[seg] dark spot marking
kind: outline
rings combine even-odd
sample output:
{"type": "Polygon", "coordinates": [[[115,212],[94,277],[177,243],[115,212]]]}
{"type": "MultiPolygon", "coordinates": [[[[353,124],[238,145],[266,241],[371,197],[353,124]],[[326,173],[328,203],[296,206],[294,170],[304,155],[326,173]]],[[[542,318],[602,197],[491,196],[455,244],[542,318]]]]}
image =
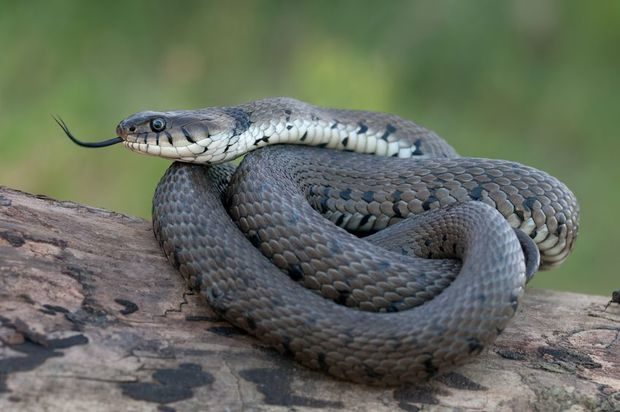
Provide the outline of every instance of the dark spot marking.
{"type": "Polygon", "coordinates": [[[77,334],[66,338],[54,339],[47,341],[47,347],[50,349],[64,349],[79,345],[84,345],[89,343],[89,339],[84,335],[80,334],[77,334]]]}
{"type": "Polygon", "coordinates": [[[352,189],[350,188],[348,188],[345,190],[340,191],[340,197],[345,200],[349,200],[351,199],[351,195],[352,189]]]}
{"type": "Polygon", "coordinates": [[[392,208],[393,211],[396,217],[401,218],[405,217],[401,214],[400,208],[399,208],[397,203],[393,203],[392,208]]]}
{"type": "Polygon", "coordinates": [[[328,144],[327,142],[326,143],[322,143],[315,145],[320,148],[325,148],[328,144]]]}
{"type": "Polygon", "coordinates": [[[11,246],[16,247],[20,247],[24,245],[25,241],[23,237],[20,233],[11,231],[3,231],[1,232],[0,233],[0,238],[1,238],[7,241],[11,246]]]}
{"type": "Polygon", "coordinates": [[[338,125],[340,123],[339,120],[334,120],[334,122],[331,126],[330,128],[333,129],[335,129],[338,125]]]}
{"type": "Polygon", "coordinates": [[[38,311],[44,314],[55,316],[57,313],[57,312],[43,308],[39,309],[38,310],[38,311]]]}
{"type": "Polygon", "coordinates": [[[422,206],[423,210],[427,211],[431,209],[431,204],[437,201],[437,199],[435,196],[431,195],[423,202],[422,206]]]}
{"type": "Polygon", "coordinates": [[[370,219],[371,215],[364,215],[360,221],[359,226],[360,227],[362,227],[367,224],[370,219]]]}
{"type": "Polygon", "coordinates": [[[42,305],[45,309],[55,313],[62,313],[64,314],[69,313],[69,310],[61,306],[45,304],[43,305],[42,305]]]}
{"type": "Polygon", "coordinates": [[[171,134],[167,131],[164,131],[164,135],[165,134],[170,145],[173,146],[173,138],[171,134]]]}
{"type": "Polygon", "coordinates": [[[359,124],[358,122],[359,128],[356,134],[362,134],[368,131],[368,126],[365,124],[361,122],[359,124]]]}
{"type": "Polygon", "coordinates": [[[375,379],[382,379],[384,376],[385,375],[381,373],[376,371],[375,369],[367,365],[363,365],[364,371],[368,377],[375,379]]]}
{"type": "Polygon", "coordinates": [[[479,384],[475,382],[463,375],[455,372],[450,372],[437,378],[441,382],[446,385],[452,388],[457,389],[476,391],[488,390],[488,388],[479,384]]]}
{"type": "Polygon", "coordinates": [[[520,209],[516,209],[515,212],[515,213],[519,218],[522,222],[523,221],[525,220],[525,216],[524,211],[520,209]]]}
{"type": "Polygon", "coordinates": [[[533,197],[528,197],[523,203],[523,205],[524,209],[528,211],[532,211],[535,203],[537,199],[533,197]]]}
{"type": "Polygon", "coordinates": [[[418,139],[414,142],[415,149],[412,153],[413,156],[418,156],[423,155],[423,152],[421,150],[421,141],[422,140],[418,139]]]}
{"type": "Polygon", "coordinates": [[[118,305],[124,306],[124,308],[119,311],[122,315],[128,315],[137,311],[139,310],[138,305],[133,302],[129,300],[119,298],[114,300],[118,305]]]}
{"type": "Polygon", "coordinates": [[[401,199],[401,195],[402,197],[403,192],[398,189],[391,193],[392,197],[394,203],[399,202],[401,199]]]}
{"type": "Polygon", "coordinates": [[[350,295],[350,291],[344,290],[342,291],[338,291],[339,293],[338,297],[335,300],[335,302],[342,305],[346,305],[349,297],[350,295]]]}
{"type": "Polygon", "coordinates": [[[262,141],[263,142],[268,143],[270,138],[271,137],[265,136],[262,137],[262,138],[255,140],[254,145],[258,145],[257,144],[262,141]]]}
{"type": "Polygon", "coordinates": [[[244,335],[247,333],[241,329],[231,326],[214,326],[207,329],[208,331],[216,334],[220,336],[227,337],[235,336],[244,335]]]}
{"type": "Polygon", "coordinates": [[[526,359],[526,355],[522,352],[508,349],[498,349],[494,351],[503,358],[511,360],[520,361],[524,360],[526,359]]]}
{"type": "Polygon", "coordinates": [[[387,313],[393,313],[398,312],[401,310],[398,308],[398,304],[401,303],[402,303],[402,301],[400,302],[391,302],[389,306],[385,309],[387,313]]]}
{"type": "Polygon", "coordinates": [[[288,274],[291,279],[295,281],[299,281],[303,279],[304,277],[304,273],[300,265],[298,264],[294,264],[290,265],[288,270],[288,274]]]}
{"type": "Polygon", "coordinates": [[[602,368],[601,364],[593,360],[589,355],[579,352],[578,351],[560,347],[553,347],[548,346],[544,347],[539,347],[538,352],[541,357],[548,356],[552,357],[554,360],[568,363],[569,364],[583,367],[587,369],[595,369],[602,368]]]}
{"type": "Polygon", "coordinates": [[[322,352],[318,354],[317,360],[319,365],[319,369],[325,372],[327,372],[329,371],[329,367],[327,363],[326,362],[326,357],[325,353],[322,352]]]}
{"type": "Polygon", "coordinates": [[[289,109],[285,109],[284,112],[285,114],[290,115],[292,114],[292,111],[289,109]]]}
{"type": "Polygon", "coordinates": [[[233,136],[236,136],[246,131],[249,127],[251,123],[250,118],[250,113],[249,113],[242,109],[233,107],[222,109],[225,113],[233,118],[235,122],[233,133],[233,136]]]}
{"type": "Polygon", "coordinates": [[[246,322],[250,330],[255,330],[257,326],[255,321],[252,317],[248,316],[246,316],[246,322]]]}
{"type": "Polygon", "coordinates": [[[475,337],[471,337],[466,339],[468,344],[469,352],[469,354],[478,354],[484,349],[484,345],[476,338],[475,337]]]}
{"type": "Polygon", "coordinates": [[[306,130],[302,136],[301,135],[300,141],[302,141],[302,142],[306,140],[307,136],[307,132],[308,133],[306,130]]]}
{"type": "Polygon", "coordinates": [[[322,213],[324,213],[328,211],[327,199],[326,197],[322,197],[320,200],[319,207],[319,211],[322,213]]]}
{"type": "Polygon", "coordinates": [[[297,406],[301,407],[318,408],[343,409],[346,406],[340,401],[331,401],[300,396],[293,394],[291,386],[294,376],[299,372],[293,372],[293,368],[256,368],[238,371],[241,378],[256,385],[256,389],[264,396],[264,402],[268,405],[284,406],[290,408],[297,406]]]}
{"type": "Polygon", "coordinates": [[[389,136],[397,130],[393,125],[389,124],[388,124],[384,133],[381,137],[382,140],[387,141],[389,136]]]}
{"type": "Polygon", "coordinates": [[[290,125],[290,124],[286,126],[286,128],[287,130],[291,130],[293,127],[293,125],[290,125]]]}
{"type": "Polygon", "coordinates": [[[248,238],[252,244],[256,247],[257,247],[260,245],[261,241],[260,237],[257,232],[255,232],[248,235],[248,238]]]}
{"type": "Polygon", "coordinates": [[[374,192],[372,191],[366,191],[362,194],[361,199],[368,203],[372,202],[374,199],[374,192]]]}
{"type": "MultiPolygon", "coordinates": [[[[27,334],[24,336],[26,341],[18,345],[11,345],[11,350],[19,353],[19,356],[11,356],[7,354],[0,357],[0,393],[8,391],[6,380],[12,373],[16,373],[30,371],[35,369],[44,363],[47,359],[55,357],[62,357],[63,353],[48,347],[43,346],[39,343],[32,341],[27,334]]],[[[9,320],[0,316],[0,324],[5,327],[16,330],[16,326],[12,324],[9,320]]]]}
{"type": "Polygon", "coordinates": [[[342,145],[346,147],[348,143],[349,138],[347,137],[345,137],[342,141],[342,143],[341,141],[342,145]]]}
{"type": "Polygon", "coordinates": [[[181,130],[182,132],[187,141],[188,141],[191,143],[196,143],[196,142],[193,138],[188,130],[183,126],[182,125],[181,130]]]}
{"type": "Polygon", "coordinates": [[[432,359],[432,355],[428,355],[428,357],[424,362],[424,367],[429,377],[430,377],[436,374],[438,370],[436,366],[433,363],[432,359]]]}
{"type": "Polygon", "coordinates": [[[482,195],[484,191],[484,188],[480,186],[478,186],[476,187],[470,191],[470,196],[473,200],[477,200],[478,201],[482,199],[482,195]]]}
{"type": "Polygon", "coordinates": [[[344,221],[345,217],[344,213],[343,215],[342,213],[335,222],[336,227],[337,226],[341,226],[344,221]]]}
{"type": "Polygon", "coordinates": [[[409,412],[417,412],[421,410],[421,408],[414,404],[439,405],[439,400],[434,395],[436,394],[436,390],[428,385],[418,385],[416,386],[405,386],[394,390],[393,395],[394,399],[399,402],[398,405],[402,410],[409,412]]]}
{"type": "Polygon", "coordinates": [[[293,357],[295,355],[294,354],[290,346],[291,338],[288,336],[282,336],[282,345],[283,353],[289,356],[293,357]]]}
{"type": "Polygon", "coordinates": [[[227,296],[223,291],[219,290],[215,287],[208,287],[201,290],[201,292],[205,297],[208,303],[215,312],[219,315],[223,317],[228,310],[227,301],[229,300],[227,296]]]}
{"type": "Polygon", "coordinates": [[[175,369],[158,369],[152,375],[154,382],[126,382],[118,384],[124,395],[136,400],[165,404],[193,398],[193,388],[209,385],[215,381],[213,375],[202,370],[202,366],[192,363],[182,363],[175,369]]]}

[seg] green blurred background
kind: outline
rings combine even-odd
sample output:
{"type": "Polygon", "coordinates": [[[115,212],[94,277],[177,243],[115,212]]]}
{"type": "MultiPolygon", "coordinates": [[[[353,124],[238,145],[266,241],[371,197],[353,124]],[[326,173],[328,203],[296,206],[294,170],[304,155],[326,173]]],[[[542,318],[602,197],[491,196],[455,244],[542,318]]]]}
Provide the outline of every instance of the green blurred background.
{"type": "Polygon", "coordinates": [[[296,1],[58,1],[0,1],[0,184],[149,218],[152,192],[168,161],[131,154],[119,146],[100,150],[82,149],[68,142],[49,114],[60,114],[82,140],[96,140],[113,137],[116,124],[127,115],[145,109],[172,109],[234,104],[266,96],[287,95],[322,105],[393,112],[415,120],[445,136],[462,155],[510,159],[546,170],[565,182],[577,194],[582,208],[580,237],[574,254],[561,268],[537,275],[535,286],[607,295],[620,286],[616,267],[619,261],[614,240],[619,227],[615,218],[619,197],[618,135],[620,84],[620,2],[542,1],[338,1],[334,0],[296,1]]]}

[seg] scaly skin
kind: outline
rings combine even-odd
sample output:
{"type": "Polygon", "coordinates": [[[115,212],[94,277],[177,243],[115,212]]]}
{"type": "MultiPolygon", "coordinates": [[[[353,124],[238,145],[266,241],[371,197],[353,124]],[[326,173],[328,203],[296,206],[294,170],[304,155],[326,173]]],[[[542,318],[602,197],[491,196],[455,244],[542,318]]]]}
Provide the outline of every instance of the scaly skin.
{"type": "Polygon", "coordinates": [[[415,382],[454,368],[492,342],[513,316],[527,277],[522,245],[535,242],[540,251],[542,269],[560,264],[571,251],[578,229],[578,205],[572,193],[560,182],[543,172],[511,162],[459,157],[445,141],[417,124],[388,114],[321,108],[289,98],[273,98],[233,107],[170,112],[141,112],[122,121],[116,130],[126,146],[135,151],[208,166],[175,163],[161,180],[153,200],[154,230],[168,258],[192,284],[196,285],[212,307],[230,321],[306,365],[355,382],[386,385],[415,382]],[[305,144],[378,155],[374,156],[313,148],[267,147],[247,156],[227,187],[233,169],[216,165],[255,149],[277,143],[305,144]],[[371,235],[361,240],[325,221],[310,205],[347,230],[371,235]],[[251,247],[253,242],[266,256],[251,247]]]}

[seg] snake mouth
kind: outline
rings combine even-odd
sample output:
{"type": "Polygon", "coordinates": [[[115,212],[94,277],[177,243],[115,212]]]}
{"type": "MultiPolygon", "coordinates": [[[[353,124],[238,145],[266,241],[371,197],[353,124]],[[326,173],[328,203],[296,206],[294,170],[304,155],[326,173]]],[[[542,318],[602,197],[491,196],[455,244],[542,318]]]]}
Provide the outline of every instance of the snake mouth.
{"type": "Polygon", "coordinates": [[[57,123],[62,129],[72,142],[82,147],[93,148],[97,148],[109,146],[122,142],[124,140],[120,137],[117,137],[97,142],[84,142],[77,139],[70,131],[68,127],[64,121],[60,117],[52,116],[57,123]]]}

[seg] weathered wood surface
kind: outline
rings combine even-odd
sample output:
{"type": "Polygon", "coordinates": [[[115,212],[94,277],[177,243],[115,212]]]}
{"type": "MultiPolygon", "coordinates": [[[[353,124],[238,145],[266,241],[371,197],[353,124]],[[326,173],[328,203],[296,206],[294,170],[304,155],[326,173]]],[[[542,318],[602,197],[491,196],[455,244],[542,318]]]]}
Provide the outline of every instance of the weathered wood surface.
{"type": "Polygon", "coordinates": [[[302,411],[319,409],[356,411],[479,410],[620,410],[620,306],[614,303],[604,310],[608,298],[529,289],[515,319],[492,348],[458,371],[414,388],[372,388],[336,381],[322,374],[304,369],[218,318],[197,296],[186,288],[180,276],[171,269],[159,249],[148,221],[99,209],[34,196],[0,187],[0,410],[163,410],[247,410],[302,411]]]}

